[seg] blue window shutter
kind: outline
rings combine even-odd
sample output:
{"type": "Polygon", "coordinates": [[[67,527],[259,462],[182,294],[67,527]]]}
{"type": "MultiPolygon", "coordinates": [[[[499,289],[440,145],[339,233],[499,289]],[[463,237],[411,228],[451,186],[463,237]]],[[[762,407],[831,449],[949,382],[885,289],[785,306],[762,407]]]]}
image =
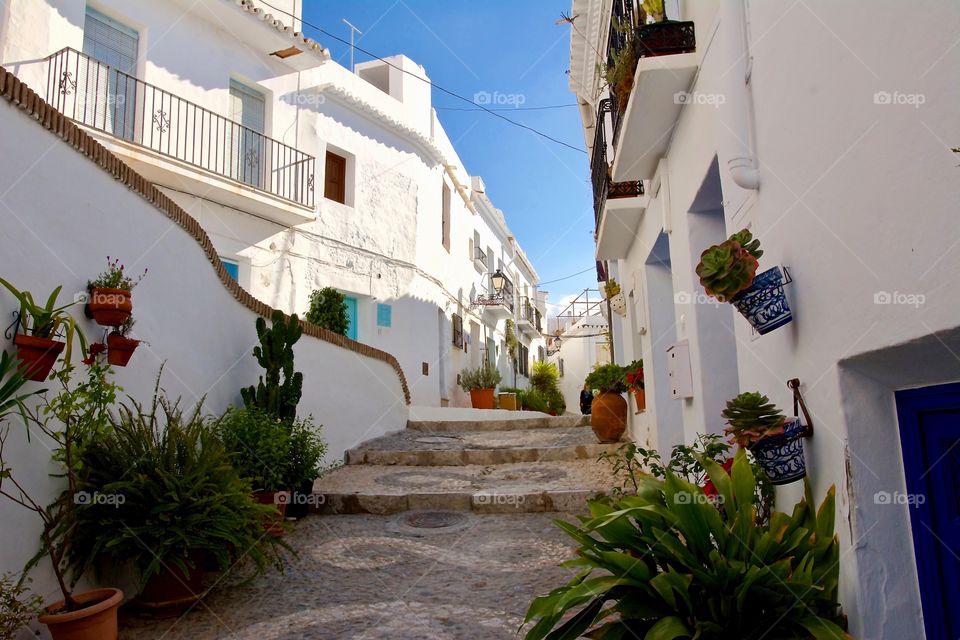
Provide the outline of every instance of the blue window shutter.
{"type": "Polygon", "coordinates": [[[392,327],[392,306],[388,304],[378,303],[377,308],[377,326],[382,327],[392,327]]]}

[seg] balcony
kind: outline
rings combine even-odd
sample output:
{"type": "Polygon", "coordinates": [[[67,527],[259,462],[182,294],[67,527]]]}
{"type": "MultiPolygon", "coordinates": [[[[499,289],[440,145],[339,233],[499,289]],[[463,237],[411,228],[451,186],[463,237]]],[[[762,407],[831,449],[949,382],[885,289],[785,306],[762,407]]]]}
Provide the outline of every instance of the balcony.
{"type": "Polygon", "coordinates": [[[490,283],[488,287],[488,293],[479,295],[474,301],[473,305],[484,309],[485,314],[496,320],[511,318],[514,316],[514,285],[507,277],[497,272],[497,275],[503,279],[503,285],[501,289],[497,290],[493,285],[493,273],[490,274],[490,283]]]}
{"type": "Polygon", "coordinates": [[[185,184],[202,187],[204,192],[227,204],[283,218],[285,222],[298,223],[311,216],[314,205],[314,157],[146,82],[113,68],[71,48],[66,48],[48,57],[47,101],[67,117],[86,127],[109,136],[104,142],[150,180],[182,189],[185,184]],[[294,216],[284,216],[278,205],[291,204],[294,216]]]}
{"type": "Polygon", "coordinates": [[[528,297],[524,296],[520,300],[517,317],[517,327],[532,337],[538,336],[541,330],[541,320],[539,310],[533,305],[528,297]]]}
{"type": "Polygon", "coordinates": [[[484,273],[487,269],[487,257],[486,252],[476,245],[474,248],[474,266],[478,273],[484,273]]]}
{"type": "Polygon", "coordinates": [[[613,104],[611,119],[615,152],[611,175],[619,183],[653,178],[660,159],[665,153],[681,109],[689,100],[688,92],[697,70],[695,27],[693,22],[665,21],[640,25],[633,0],[615,0],[608,39],[610,55],[607,65],[613,68],[619,60],[621,64],[636,65],[635,72],[622,74],[625,80],[610,89],[613,104]]]}

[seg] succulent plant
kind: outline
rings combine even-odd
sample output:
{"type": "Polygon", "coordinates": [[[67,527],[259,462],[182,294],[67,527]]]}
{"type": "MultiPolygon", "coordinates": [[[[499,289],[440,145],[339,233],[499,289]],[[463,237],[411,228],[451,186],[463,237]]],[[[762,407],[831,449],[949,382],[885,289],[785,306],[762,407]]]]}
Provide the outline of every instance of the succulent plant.
{"type": "Polygon", "coordinates": [[[619,283],[613,278],[609,278],[604,285],[604,291],[607,298],[611,298],[622,292],[621,291],[621,287],[619,283]]]}
{"type": "Polygon", "coordinates": [[[759,259],[763,255],[763,251],[760,248],[760,241],[753,238],[752,233],[747,229],[745,228],[740,231],[731,235],[729,239],[737,241],[743,249],[747,250],[754,258],[759,259]]]}
{"type": "Polygon", "coordinates": [[[741,446],[749,446],[766,437],[782,434],[784,430],[785,417],[779,409],[765,396],[758,392],[743,392],[728,402],[722,413],[729,425],[724,431],[732,436],[734,441],[741,446]]]}
{"type": "Polygon", "coordinates": [[[702,253],[696,272],[707,294],[725,303],[751,285],[759,265],[756,257],[750,250],[745,248],[735,239],[731,238],[718,245],[711,246],[702,253]]]}

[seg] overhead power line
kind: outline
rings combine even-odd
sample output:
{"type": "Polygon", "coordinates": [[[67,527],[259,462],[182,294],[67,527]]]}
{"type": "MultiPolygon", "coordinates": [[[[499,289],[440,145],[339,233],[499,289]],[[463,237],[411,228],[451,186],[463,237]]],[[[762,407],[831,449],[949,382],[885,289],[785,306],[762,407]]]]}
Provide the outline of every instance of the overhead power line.
{"type": "MultiPolygon", "coordinates": [[[[529,107],[511,107],[491,109],[489,111],[530,111],[554,109],[572,107],[578,107],[576,103],[553,105],[529,107]]],[[[463,111],[482,111],[482,109],[476,108],[435,107],[438,110],[463,111]]]]}
{"type": "MultiPolygon", "coordinates": [[[[434,89],[472,105],[512,125],[529,131],[552,142],[586,155],[586,151],[555,138],[535,128],[509,118],[466,97],[432,82],[407,70],[395,65],[381,57],[358,46],[354,46],[355,49],[398,70],[432,86],[434,89]]],[[[274,6],[263,0],[256,0],[260,3],[279,13],[299,21],[303,24],[343,44],[350,46],[350,42],[331,33],[319,26],[311,23],[285,10],[274,6]]]]}
{"type": "Polygon", "coordinates": [[[572,278],[579,275],[586,273],[595,269],[595,267],[591,267],[579,272],[566,276],[552,280],[538,283],[540,285],[549,284],[572,278]]]}

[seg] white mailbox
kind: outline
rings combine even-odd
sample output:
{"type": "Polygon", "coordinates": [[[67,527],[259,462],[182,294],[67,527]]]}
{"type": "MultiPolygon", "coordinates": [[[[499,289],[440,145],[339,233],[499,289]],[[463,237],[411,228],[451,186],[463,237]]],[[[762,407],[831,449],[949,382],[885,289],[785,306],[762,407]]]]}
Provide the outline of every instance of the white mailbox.
{"type": "Polygon", "coordinates": [[[684,340],[673,344],[667,348],[668,362],[668,375],[670,379],[672,398],[677,399],[693,397],[692,379],[688,341],[684,340]]]}

